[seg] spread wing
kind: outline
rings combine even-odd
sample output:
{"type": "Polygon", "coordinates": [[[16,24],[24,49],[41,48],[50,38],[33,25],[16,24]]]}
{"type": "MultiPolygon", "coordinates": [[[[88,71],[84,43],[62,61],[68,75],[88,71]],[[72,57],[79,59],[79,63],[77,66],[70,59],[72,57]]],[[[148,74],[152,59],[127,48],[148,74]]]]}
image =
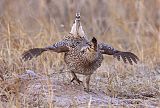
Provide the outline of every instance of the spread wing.
{"type": "Polygon", "coordinates": [[[29,50],[24,52],[22,55],[22,59],[25,61],[30,60],[34,57],[36,57],[40,55],[44,52],[46,51],[50,51],[50,50],[55,52],[60,53],[69,51],[69,47],[67,45],[66,41],[60,41],[62,42],[58,42],[54,44],[51,46],[50,46],[43,48],[37,48],[29,49],[29,50]]]}
{"type": "Polygon", "coordinates": [[[137,61],[139,61],[139,59],[135,54],[131,52],[127,52],[119,51],[108,45],[103,43],[101,43],[99,44],[100,50],[102,54],[113,55],[113,57],[117,58],[119,62],[121,58],[125,64],[126,62],[127,64],[127,60],[132,66],[133,62],[137,64],[137,61]]]}

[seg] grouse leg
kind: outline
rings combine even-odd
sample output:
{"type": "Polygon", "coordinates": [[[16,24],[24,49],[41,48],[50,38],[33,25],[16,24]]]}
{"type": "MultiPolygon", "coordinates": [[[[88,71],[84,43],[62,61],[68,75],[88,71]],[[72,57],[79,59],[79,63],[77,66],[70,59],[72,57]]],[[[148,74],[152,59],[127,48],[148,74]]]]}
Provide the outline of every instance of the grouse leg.
{"type": "Polygon", "coordinates": [[[71,72],[71,73],[73,77],[71,81],[72,83],[75,79],[76,80],[78,84],[84,83],[82,81],[77,78],[76,74],[72,71],[71,72]]]}
{"type": "Polygon", "coordinates": [[[89,84],[91,75],[88,75],[86,78],[86,88],[83,89],[87,92],[90,92],[89,88],[89,84]]]}

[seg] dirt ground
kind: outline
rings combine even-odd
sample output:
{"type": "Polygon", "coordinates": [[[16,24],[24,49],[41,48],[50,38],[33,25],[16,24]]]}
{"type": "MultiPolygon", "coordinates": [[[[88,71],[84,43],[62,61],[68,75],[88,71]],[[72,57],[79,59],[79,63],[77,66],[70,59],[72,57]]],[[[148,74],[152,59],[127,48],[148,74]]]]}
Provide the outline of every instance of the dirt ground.
{"type": "MultiPolygon", "coordinates": [[[[27,70],[27,71],[20,75],[16,75],[17,79],[11,80],[13,86],[18,87],[14,85],[17,83],[19,84],[19,88],[18,92],[20,92],[19,97],[18,95],[19,101],[19,106],[24,107],[32,108],[35,107],[42,108],[55,107],[62,107],[66,108],[75,107],[87,107],[91,108],[102,107],[129,108],[156,108],[160,107],[160,102],[159,97],[152,96],[148,95],[135,95],[117,96],[109,96],[106,89],[107,79],[98,76],[98,72],[94,74],[91,80],[91,85],[90,83],[91,90],[89,93],[85,92],[82,85],[80,85],[75,82],[70,83],[71,79],[71,75],[66,71],[67,72],[64,71],[60,73],[54,73],[50,75],[46,76],[46,75],[37,74],[33,71],[31,70],[27,70]]],[[[12,99],[1,95],[1,108],[7,108],[11,106],[13,107],[11,104],[7,103],[8,99],[12,99]]],[[[79,76],[82,81],[84,80],[83,76],[79,76]]],[[[16,92],[13,93],[16,94],[16,92]]],[[[14,91],[16,90],[11,90],[14,91]]]]}

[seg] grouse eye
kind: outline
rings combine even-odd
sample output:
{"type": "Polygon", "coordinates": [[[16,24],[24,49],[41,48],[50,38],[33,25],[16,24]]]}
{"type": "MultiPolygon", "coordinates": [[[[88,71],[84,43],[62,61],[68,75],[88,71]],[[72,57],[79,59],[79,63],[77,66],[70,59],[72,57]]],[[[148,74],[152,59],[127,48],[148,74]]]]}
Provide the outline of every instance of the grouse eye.
{"type": "Polygon", "coordinates": [[[94,43],[97,44],[97,40],[94,36],[92,39],[93,44],[94,43]]]}
{"type": "Polygon", "coordinates": [[[78,41],[75,43],[80,44],[80,42],[78,41]]]}

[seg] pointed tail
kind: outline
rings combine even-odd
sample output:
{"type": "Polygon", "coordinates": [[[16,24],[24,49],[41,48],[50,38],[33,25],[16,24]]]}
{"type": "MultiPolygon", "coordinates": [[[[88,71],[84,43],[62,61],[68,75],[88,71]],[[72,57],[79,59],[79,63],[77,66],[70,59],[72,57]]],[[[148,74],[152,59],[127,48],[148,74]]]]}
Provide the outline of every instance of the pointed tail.
{"type": "Polygon", "coordinates": [[[76,25],[76,31],[77,35],[79,35],[79,31],[80,23],[80,13],[76,13],[76,17],[75,21],[76,25]]]}
{"type": "Polygon", "coordinates": [[[80,21],[80,12],[77,12],[76,15],[74,22],[72,26],[71,31],[70,33],[74,35],[76,37],[77,36],[84,37],[85,35],[85,34],[80,21]]]}

